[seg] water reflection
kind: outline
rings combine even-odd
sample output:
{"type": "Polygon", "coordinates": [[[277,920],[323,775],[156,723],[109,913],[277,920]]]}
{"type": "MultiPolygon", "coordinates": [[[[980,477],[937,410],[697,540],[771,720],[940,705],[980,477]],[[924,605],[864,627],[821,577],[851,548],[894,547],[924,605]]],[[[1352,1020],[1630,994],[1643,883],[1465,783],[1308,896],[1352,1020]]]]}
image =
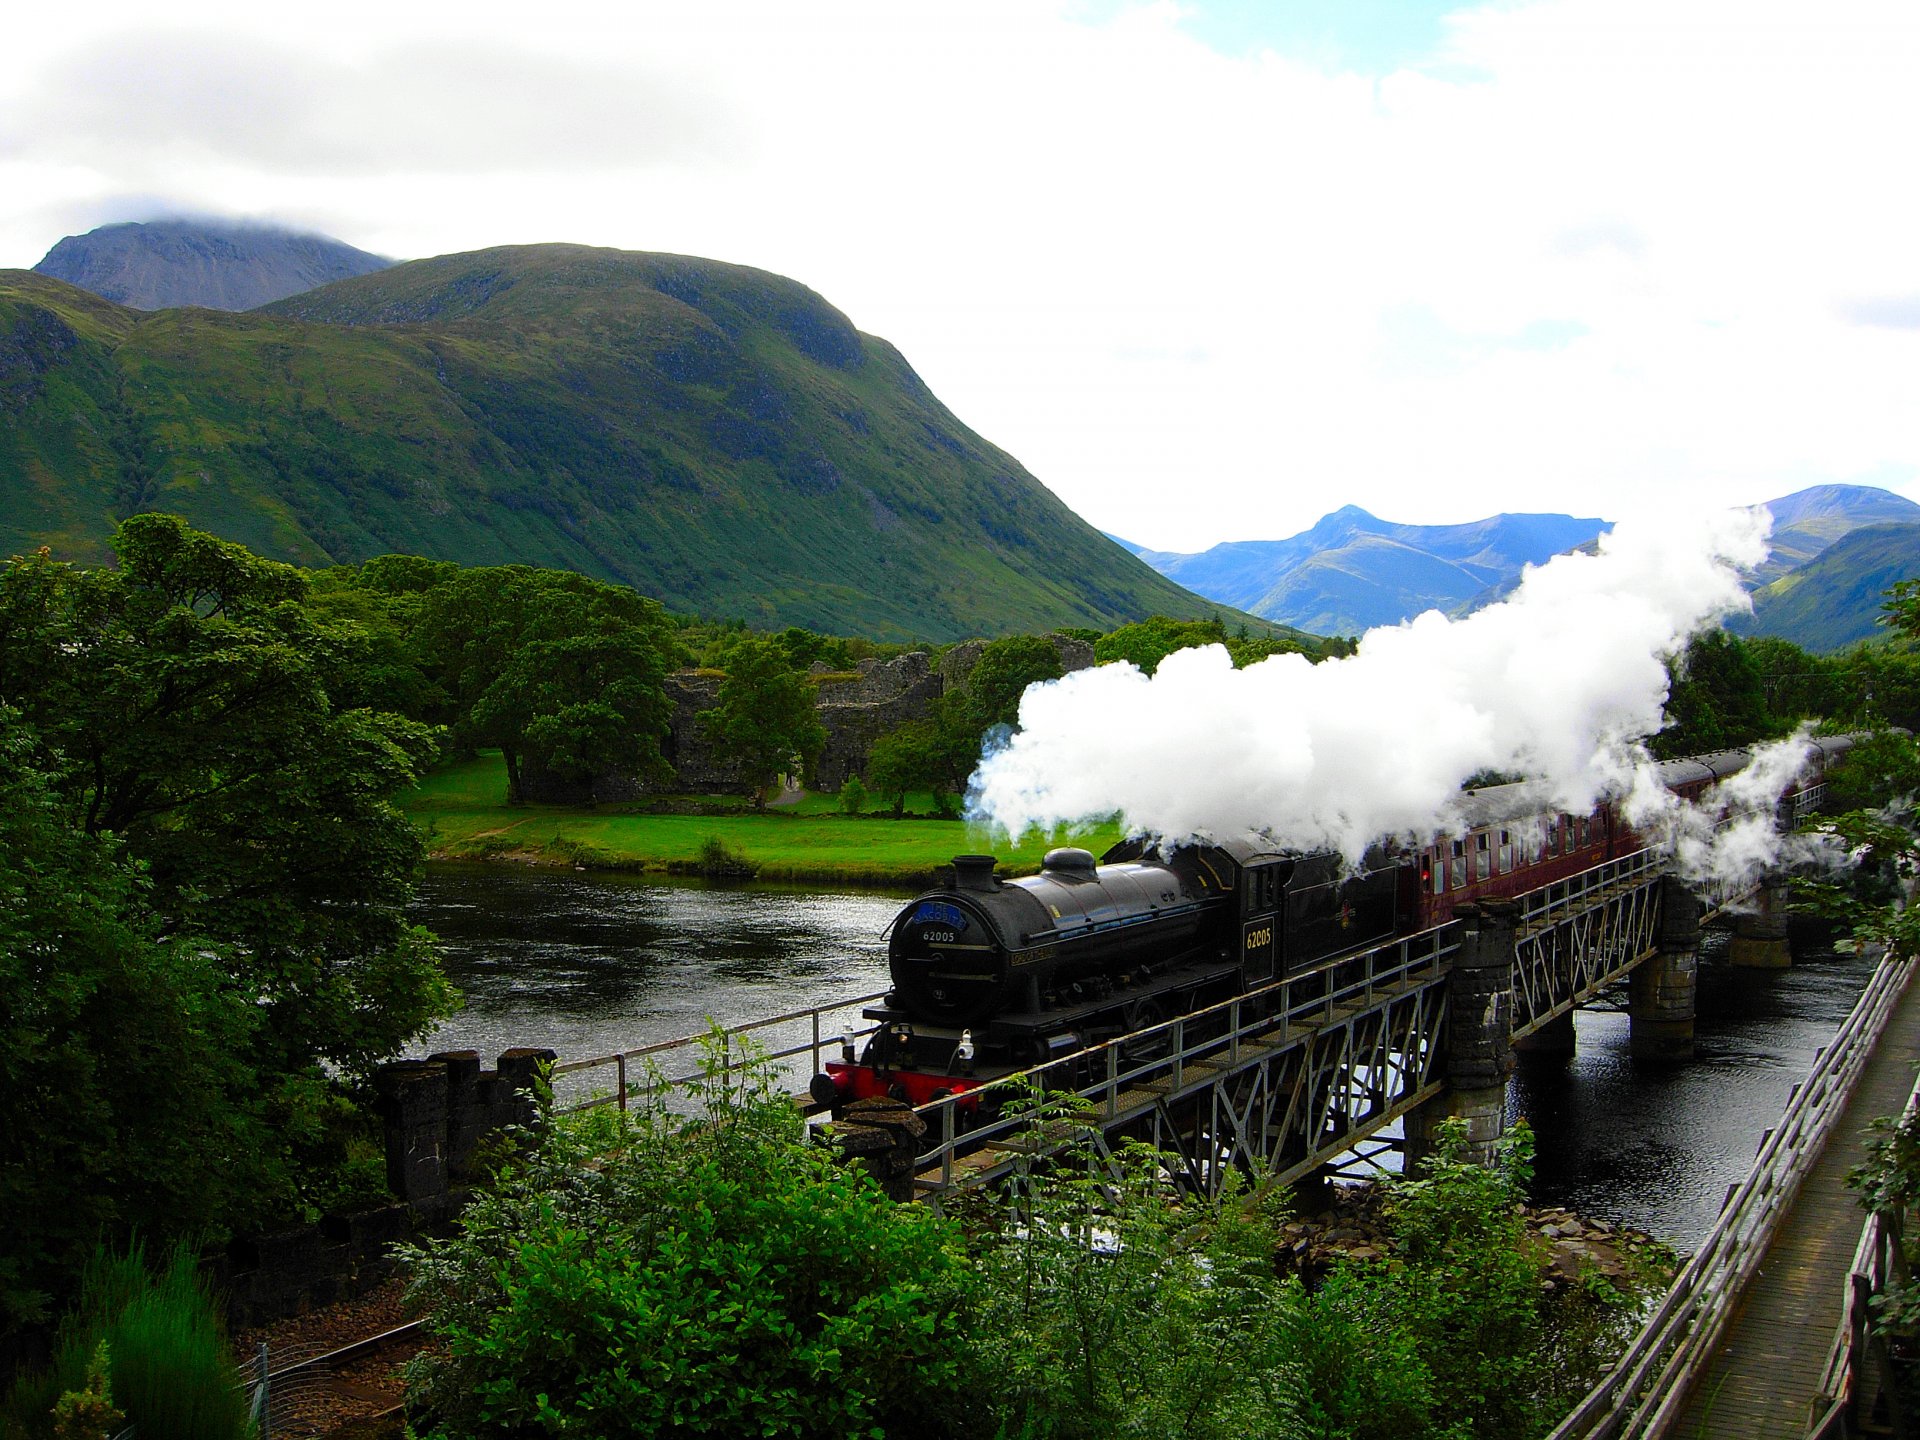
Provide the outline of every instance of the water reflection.
{"type": "Polygon", "coordinates": [[[568,1058],[591,1056],[700,1031],[709,1015],[727,1025],[885,987],[885,928],[901,904],[898,896],[817,894],[795,890],[646,881],[616,875],[518,867],[435,865],[423,882],[413,918],[441,936],[448,973],[466,999],[466,1008],[414,1049],[416,1053],[470,1047],[489,1057],[510,1045],[549,1046],[568,1058]]]}

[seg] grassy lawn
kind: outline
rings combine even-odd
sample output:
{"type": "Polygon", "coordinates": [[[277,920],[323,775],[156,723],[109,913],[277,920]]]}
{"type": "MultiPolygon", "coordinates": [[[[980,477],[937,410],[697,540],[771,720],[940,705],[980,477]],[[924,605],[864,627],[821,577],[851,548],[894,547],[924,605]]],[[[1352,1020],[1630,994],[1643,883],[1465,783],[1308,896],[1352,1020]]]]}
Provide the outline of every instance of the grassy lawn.
{"type": "MultiPolygon", "coordinates": [[[[885,812],[855,817],[840,813],[836,797],[809,795],[796,805],[759,813],[737,813],[740,797],[672,797],[672,807],[701,813],[648,813],[646,804],[585,807],[505,804],[505,771],[497,756],[488,754],[441,768],[426,777],[405,803],[408,814],[427,831],[433,855],[451,859],[504,859],[644,871],[699,873],[704,847],[715,840],[750,863],[762,879],[855,884],[914,885],[959,853],[994,853],[1014,872],[1037,870],[1041,855],[1054,844],[1077,844],[1099,853],[1121,837],[1116,825],[1049,837],[1029,835],[1018,847],[983,826],[930,818],[889,819],[885,812]]],[[[931,796],[910,797],[909,810],[931,811],[931,796]]]]}

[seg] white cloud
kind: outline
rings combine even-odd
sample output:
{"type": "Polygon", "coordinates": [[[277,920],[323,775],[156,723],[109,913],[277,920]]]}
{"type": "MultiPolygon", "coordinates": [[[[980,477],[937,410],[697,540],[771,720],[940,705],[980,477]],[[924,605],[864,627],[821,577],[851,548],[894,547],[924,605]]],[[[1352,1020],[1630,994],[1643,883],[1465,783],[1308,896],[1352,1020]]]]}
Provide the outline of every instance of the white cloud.
{"type": "Polygon", "coordinates": [[[1753,501],[1825,479],[1909,483],[1919,474],[1920,334],[1909,324],[1920,235],[1904,149],[1920,126],[1920,14],[1906,1],[1563,0],[1462,12],[1432,66],[1378,77],[1326,73],[1272,50],[1227,57],[1193,40],[1173,6],[1133,6],[1096,20],[1063,0],[830,0],[376,6],[352,0],[321,14],[190,0],[160,29],[150,8],[111,4],[25,20],[0,81],[0,181],[16,203],[0,227],[0,259],[23,266],[113,195],[166,194],[185,207],[294,219],[381,253],[417,255],[544,238],[708,254],[791,273],[897,344],[945,401],[1100,526],[1167,549],[1287,533],[1348,500],[1401,520],[1456,520],[1516,507],[1618,516],[1686,495],[1703,503],[1753,501]]]}

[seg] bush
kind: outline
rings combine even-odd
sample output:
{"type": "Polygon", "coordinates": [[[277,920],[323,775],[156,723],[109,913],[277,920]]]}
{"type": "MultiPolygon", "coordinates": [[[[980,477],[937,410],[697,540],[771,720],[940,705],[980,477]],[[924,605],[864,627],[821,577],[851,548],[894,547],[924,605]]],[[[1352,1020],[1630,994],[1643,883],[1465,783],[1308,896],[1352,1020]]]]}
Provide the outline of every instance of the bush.
{"type": "Polygon", "coordinates": [[[98,1250],[83,1275],[79,1302],[61,1325],[53,1363],[46,1371],[21,1377],[10,1390],[0,1423],[8,1440],[29,1440],[81,1434],[116,1409],[139,1435],[174,1440],[241,1440],[252,1433],[248,1403],[215,1305],[188,1246],[174,1247],[156,1274],[138,1245],[121,1255],[98,1250]]]}
{"type": "Polygon", "coordinates": [[[715,1041],[692,1117],[675,1116],[659,1106],[625,1112],[604,1109],[557,1121],[538,1147],[467,1211],[459,1236],[411,1251],[415,1291],[446,1351],[414,1363],[412,1395],[437,1415],[443,1436],[484,1437],[547,1433],[601,1437],[926,1434],[914,1414],[928,1396],[948,1392],[960,1375],[954,1317],[963,1277],[949,1227],[935,1215],[889,1202],[874,1183],[806,1142],[799,1117],[762,1063],[729,1072],[723,1042],[715,1041]]]}
{"type": "MultiPolygon", "coordinates": [[[[1181,1200],[1164,1171],[1165,1155],[1138,1144],[1103,1159],[1091,1143],[1056,1158],[1043,1173],[1029,1166],[1016,1178],[987,1234],[976,1240],[974,1300],[967,1327],[972,1376],[959,1397],[972,1402],[953,1421],[968,1434],[1034,1437],[1231,1437],[1291,1434],[1298,1398],[1297,1367],[1287,1349],[1287,1306],[1273,1267],[1273,1236],[1264,1217],[1232,1200],[1216,1208],[1181,1200]]],[[[1038,1117],[1049,1126],[1063,1123],[1051,1104],[1038,1117]]]]}
{"type": "Polygon", "coordinates": [[[865,786],[858,776],[849,776],[839,792],[838,803],[841,812],[850,815],[857,815],[861,814],[868,800],[868,794],[865,786]]]}

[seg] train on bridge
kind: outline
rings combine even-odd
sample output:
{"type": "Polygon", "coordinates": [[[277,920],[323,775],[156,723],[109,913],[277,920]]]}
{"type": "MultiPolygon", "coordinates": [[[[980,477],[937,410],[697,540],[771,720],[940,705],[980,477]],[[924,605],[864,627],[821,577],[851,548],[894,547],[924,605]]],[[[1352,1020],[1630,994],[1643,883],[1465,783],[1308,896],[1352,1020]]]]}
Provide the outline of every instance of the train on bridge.
{"type": "MultiPolygon", "coordinates": [[[[1532,787],[1512,783],[1469,791],[1460,828],[1417,848],[1375,847],[1355,869],[1331,853],[1287,854],[1244,841],[1185,847],[1159,856],[1146,841],[1125,841],[1097,860],[1083,848],[1052,849],[1037,875],[1002,881],[992,856],[957,856],[949,882],[906,904],[890,927],[890,992],[865,1014],[878,1025],[859,1054],[850,1045],[811,1082],[816,1103],[837,1108],[863,1097],[886,1095],[917,1105],[974,1091],[993,1080],[1317,968],[1342,955],[1448,922],[1465,902],[1519,895],[1646,846],[1610,801],[1583,815],[1539,812],[1532,787]]],[[[1749,764],[1749,751],[1733,750],[1661,763],[1659,777],[1668,790],[1690,801],[1749,764]]],[[[1811,755],[1784,800],[1810,793],[1855,737],[1813,739],[1811,755]]]]}

